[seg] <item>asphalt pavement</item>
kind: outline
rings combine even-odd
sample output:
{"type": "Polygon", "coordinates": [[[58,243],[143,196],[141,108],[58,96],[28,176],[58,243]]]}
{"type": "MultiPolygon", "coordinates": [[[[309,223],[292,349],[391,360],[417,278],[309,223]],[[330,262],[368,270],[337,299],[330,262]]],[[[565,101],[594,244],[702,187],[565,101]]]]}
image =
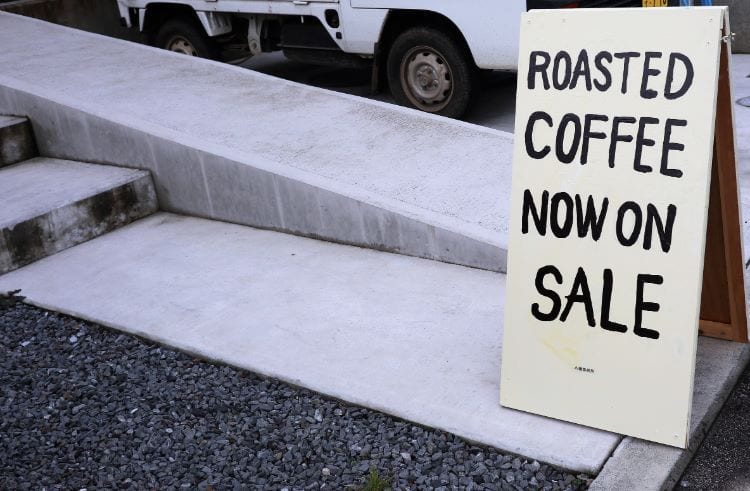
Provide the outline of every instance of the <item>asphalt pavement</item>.
{"type": "MultiPolygon", "coordinates": [[[[394,102],[387,89],[374,95],[371,89],[371,76],[369,70],[345,68],[313,66],[287,60],[280,52],[260,54],[239,64],[244,67],[263,73],[305,84],[340,92],[388,102],[394,102]]],[[[482,73],[481,82],[481,90],[473,106],[463,119],[468,122],[508,132],[513,132],[515,112],[515,74],[496,72],[482,73]]]]}
{"type": "Polygon", "coordinates": [[[747,367],[711,428],[708,435],[694,457],[675,489],[702,490],[720,490],[737,491],[750,489],[750,367],[747,367]]]}

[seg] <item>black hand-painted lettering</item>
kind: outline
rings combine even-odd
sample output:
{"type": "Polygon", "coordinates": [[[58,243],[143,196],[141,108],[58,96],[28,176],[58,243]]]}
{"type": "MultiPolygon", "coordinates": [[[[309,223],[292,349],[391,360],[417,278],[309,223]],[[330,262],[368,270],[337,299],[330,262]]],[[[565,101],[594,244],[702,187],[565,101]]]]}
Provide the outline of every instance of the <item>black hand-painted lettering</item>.
{"type": "Polygon", "coordinates": [[[672,127],[687,127],[687,120],[675,119],[670,118],[666,120],[664,139],[662,149],[662,156],[660,168],[660,173],[666,176],[679,178],[683,176],[683,171],[678,169],[670,168],[668,162],[670,151],[677,151],[682,152],[685,148],[684,144],[672,142],[672,127]]]}
{"type": "Polygon", "coordinates": [[[525,189],[524,193],[522,211],[522,233],[526,235],[529,231],[529,215],[531,215],[533,222],[538,234],[541,236],[546,236],[546,230],[548,211],[549,191],[543,191],[541,203],[538,209],[534,201],[533,195],[529,189],[525,189]]]}
{"type": "Polygon", "coordinates": [[[550,228],[553,234],[558,238],[565,238],[569,236],[573,225],[573,214],[574,208],[573,200],[567,192],[559,192],[551,197],[550,222],[550,228]],[[561,224],[560,212],[563,216],[561,224]]]}
{"type": "Polygon", "coordinates": [[[673,100],[685,95],[692,86],[694,78],[694,68],[690,59],[685,55],[681,53],[671,53],[669,59],[664,95],[667,100],[673,100]],[[681,63],[685,70],[685,79],[681,87],[677,90],[673,90],[674,79],[678,61],[681,63]]]}
{"type": "Polygon", "coordinates": [[[638,204],[632,201],[627,201],[620,206],[617,217],[616,226],[616,235],[621,245],[629,247],[636,243],[640,235],[643,219],[641,209],[638,204]],[[634,219],[632,230],[628,234],[624,229],[624,223],[627,211],[632,213],[634,219]]]}
{"type": "Polygon", "coordinates": [[[623,60],[622,80],[622,84],[621,89],[622,94],[626,94],[628,90],[628,83],[629,71],[630,59],[641,57],[641,54],[637,52],[620,52],[613,54],[615,58],[623,60]]]}
{"type": "Polygon", "coordinates": [[[542,79],[542,83],[545,90],[550,90],[550,84],[548,76],[548,71],[551,60],[551,57],[549,53],[544,51],[533,51],[530,53],[529,70],[527,80],[527,85],[529,90],[534,90],[536,87],[536,75],[540,74],[542,79]]]}
{"type": "Polygon", "coordinates": [[[557,284],[561,285],[563,281],[561,272],[554,265],[548,265],[539,269],[536,275],[535,281],[535,285],[538,293],[552,301],[551,309],[547,313],[543,313],[540,309],[539,303],[533,303],[531,307],[531,313],[538,321],[548,322],[556,319],[560,311],[562,303],[559,295],[553,290],[548,289],[544,285],[545,276],[552,275],[557,284]]]}
{"type": "Polygon", "coordinates": [[[584,49],[580,51],[580,52],[574,69],[570,86],[570,89],[576,89],[580,76],[584,78],[585,86],[587,91],[592,91],[592,82],[588,52],[584,49]]]}
{"type": "Polygon", "coordinates": [[[578,238],[584,238],[590,233],[593,240],[598,241],[601,236],[609,202],[608,198],[603,198],[600,209],[597,214],[596,205],[592,196],[588,196],[585,212],[583,206],[581,196],[576,193],[575,200],[577,215],[577,222],[578,238]]]}
{"type": "Polygon", "coordinates": [[[622,135],[620,132],[620,124],[635,124],[637,120],[633,117],[624,116],[626,117],[615,116],[612,121],[612,130],[610,139],[609,156],[609,167],[614,169],[615,165],[616,150],[618,142],[628,143],[633,141],[633,135],[622,135]]]}
{"type": "Polygon", "coordinates": [[[663,285],[663,277],[660,275],[640,274],[637,276],[636,289],[635,318],[634,329],[634,333],[638,336],[651,339],[659,339],[660,333],[655,330],[644,328],[642,324],[644,311],[657,312],[660,310],[660,304],[653,302],[648,302],[644,301],[644,285],[647,284],[663,285]]]}
{"type": "Polygon", "coordinates": [[[581,153],[581,164],[588,164],[589,145],[591,139],[606,139],[607,135],[601,132],[592,132],[591,125],[593,121],[607,122],[609,119],[606,115],[592,114],[586,114],[584,121],[583,137],[581,153]]]}
{"type": "Polygon", "coordinates": [[[648,88],[649,78],[654,76],[658,76],[661,72],[661,71],[650,66],[652,60],[657,59],[662,57],[662,53],[649,51],[644,53],[644,68],[640,92],[642,98],[647,99],[653,99],[657,97],[658,93],[654,90],[648,88]]]}
{"type": "Polygon", "coordinates": [[[655,145],[655,140],[645,137],[645,130],[647,125],[654,125],[659,123],[659,119],[651,117],[640,117],[636,140],[635,151],[634,168],[637,172],[648,173],[652,172],[653,168],[650,166],[642,164],[643,147],[648,146],[650,147],[655,145]]]}
{"type": "Polygon", "coordinates": [[[568,113],[563,116],[557,132],[556,139],[556,154],[557,158],[560,162],[568,164],[573,161],[578,150],[580,143],[582,130],[580,118],[576,114],[568,113]],[[572,124],[574,133],[569,150],[565,152],[564,146],[567,129],[572,124]]]}
{"type": "Polygon", "coordinates": [[[565,322],[572,308],[575,303],[582,303],[584,306],[588,325],[591,327],[596,327],[592,301],[587,279],[584,269],[579,267],[572,286],[570,294],[565,297],[567,301],[560,318],[560,322],[565,322]]]}
{"type": "Polygon", "coordinates": [[[562,90],[568,87],[570,83],[572,75],[572,59],[569,53],[565,51],[559,51],[555,57],[553,68],[553,85],[555,89],[562,90]],[[560,80],[561,73],[564,77],[560,80]]]}
{"type": "Polygon", "coordinates": [[[657,208],[652,203],[647,204],[646,221],[646,225],[644,231],[644,250],[650,250],[652,245],[653,230],[656,229],[659,239],[662,251],[668,253],[671,247],[673,228],[676,216],[677,209],[675,205],[670,204],[667,209],[667,218],[665,224],[657,208]]]}
{"type": "Polygon", "coordinates": [[[550,128],[553,127],[553,122],[551,116],[547,113],[543,111],[536,111],[530,115],[526,128],[525,135],[525,145],[527,153],[530,157],[538,160],[544,158],[551,150],[549,145],[544,146],[541,150],[536,150],[533,144],[534,126],[536,122],[540,120],[546,122],[550,128]]]}
{"type": "Polygon", "coordinates": [[[596,68],[604,78],[602,82],[596,79],[593,82],[595,87],[601,92],[609,90],[612,85],[612,76],[608,66],[613,60],[612,54],[606,51],[600,51],[595,57],[594,63],[596,68]],[[605,61],[607,65],[604,64],[605,61]]]}
{"type": "Polygon", "coordinates": [[[604,269],[603,276],[602,302],[601,309],[601,327],[606,330],[623,333],[627,332],[627,328],[626,325],[615,322],[610,319],[611,302],[614,279],[613,278],[613,273],[611,269],[604,269]]]}

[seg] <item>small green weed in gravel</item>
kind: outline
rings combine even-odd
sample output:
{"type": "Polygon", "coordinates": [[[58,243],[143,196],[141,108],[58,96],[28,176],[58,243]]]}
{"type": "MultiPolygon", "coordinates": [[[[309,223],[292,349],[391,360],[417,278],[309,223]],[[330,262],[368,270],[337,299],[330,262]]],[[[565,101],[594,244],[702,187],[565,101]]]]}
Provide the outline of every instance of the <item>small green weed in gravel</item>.
{"type": "Polygon", "coordinates": [[[389,488],[389,482],[381,478],[376,468],[372,467],[370,470],[369,474],[363,488],[361,488],[361,491],[385,491],[389,488]]]}

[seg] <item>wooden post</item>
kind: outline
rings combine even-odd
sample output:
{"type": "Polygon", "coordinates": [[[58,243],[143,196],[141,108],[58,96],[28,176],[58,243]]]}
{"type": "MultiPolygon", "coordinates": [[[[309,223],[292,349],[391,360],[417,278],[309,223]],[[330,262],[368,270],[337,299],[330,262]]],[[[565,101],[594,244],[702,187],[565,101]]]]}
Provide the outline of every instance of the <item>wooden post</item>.
{"type": "Polygon", "coordinates": [[[714,152],[704,266],[700,321],[700,334],[740,342],[748,342],[744,276],[744,265],[742,247],[741,212],[738,190],[732,93],[729,66],[730,57],[729,26],[725,25],[726,42],[722,42],[718,86],[714,152]]]}

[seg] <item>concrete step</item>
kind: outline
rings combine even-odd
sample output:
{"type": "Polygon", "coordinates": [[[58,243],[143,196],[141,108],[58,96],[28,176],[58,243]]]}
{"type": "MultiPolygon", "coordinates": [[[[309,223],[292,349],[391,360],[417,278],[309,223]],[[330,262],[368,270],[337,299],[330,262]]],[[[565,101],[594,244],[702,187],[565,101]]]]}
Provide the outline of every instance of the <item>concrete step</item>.
{"type": "Polygon", "coordinates": [[[0,275],[115,229],[157,211],[157,201],[150,174],[146,171],[39,157],[0,169],[0,275]]]}
{"type": "Polygon", "coordinates": [[[32,158],[36,156],[37,152],[32,130],[31,125],[27,118],[21,117],[0,115],[0,167],[6,166],[32,158]]]}

